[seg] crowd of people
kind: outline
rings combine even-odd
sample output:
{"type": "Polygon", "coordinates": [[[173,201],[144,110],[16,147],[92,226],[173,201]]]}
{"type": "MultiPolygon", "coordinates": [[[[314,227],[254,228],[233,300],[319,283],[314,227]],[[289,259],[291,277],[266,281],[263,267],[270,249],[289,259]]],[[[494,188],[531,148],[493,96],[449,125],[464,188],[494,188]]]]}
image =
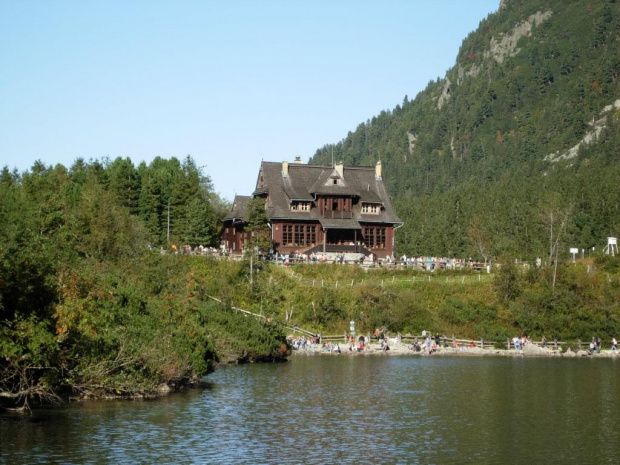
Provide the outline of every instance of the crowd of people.
{"type": "MultiPolygon", "coordinates": [[[[434,337],[427,331],[422,331],[422,341],[416,336],[413,341],[413,343],[408,346],[409,351],[418,352],[430,355],[437,352],[438,348],[448,348],[448,339],[445,333],[440,337],[438,332],[434,337]]],[[[450,345],[454,349],[460,350],[466,348],[474,348],[476,343],[472,340],[467,344],[460,344],[453,336],[450,345]]]]}
{"type": "Polygon", "coordinates": [[[327,353],[334,353],[338,354],[341,353],[340,343],[334,342],[328,342],[330,341],[323,342],[320,334],[314,335],[316,336],[306,338],[304,335],[300,336],[292,340],[292,346],[293,350],[308,350],[312,352],[319,351],[327,353]]]}
{"type": "Polygon", "coordinates": [[[482,263],[474,261],[472,258],[467,259],[459,258],[435,257],[428,256],[414,257],[409,257],[405,254],[402,254],[398,263],[406,267],[418,268],[430,271],[441,269],[447,269],[451,270],[462,269],[480,269],[485,268],[490,271],[491,263],[482,263]]]}
{"type": "MultiPolygon", "coordinates": [[[[421,337],[415,336],[412,342],[405,346],[408,351],[425,355],[432,355],[440,349],[451,348],[458,351],[466,351],[477,347],[473,340],[459,343],[453,336],[450,342],[444,333],[441,337],[438,332],[433,336],[429,331],[423,331],[421,337]]],[[[300,336],[292,340],[293,349],[313,352],[332,353],[340,354],[343,350],[338,342],[322,341],[322,335],[318,334],[312,337],[300,336]]],[[[392,350],[390,346],[395,345],[403,351],[405,347],[399,334],[395,337],[388,337],[386,328],[377,328],[372,336],[376,341],[378,346],[372,346],[376,350],[388,351],[392,350]]],[[[370,341],[369,336],[362,335],[356,336],[352,334],[344,333],[344,340],[349,352],[361,353],[370,349],[370,341]]],[[[522,350],[529,344],[539,345],[546,349],[549,345],[547,336],[543,336],[540,343],[535,343],[526,335],[513,337],[510,341],[512,347],[516,350],[522,350]]],[[[592,337],[587,354],[600,354],[602,347],[601,338],[592,337]]],[[[616,338],[611,338],[611,351],[618,351],[616,338]]],[[[572,351],[569,346],[568,351],[572,351]]]]}
{"type": "MultiPolygon", "coordinates": [[[[602,341],[600,337],[597,337],[593,336],[590,343],[588,351],[589,354],[600,354],[601,349],[602,345],[602,341]]],[[[617,350],[617,342],[614,336],[611,341],[611,346],[610,350],[615,351],[617,350]]]]}
{"type": "MultiPolygon", "coordinates": [[[[193,247],[189,245],[178,245],[175,243],[171,243],[167,249],[161,246],[159,252],[163,255],[170,253],[177,255],[202,255],[225,256],[229,254],[225,249],[220,249],[213,247],[209,247],[201,245],[195,246],[193,247]]],[[[153,244],[149,244],[148,248],[151,250],[155,250],[156,246],[153,244]]]]}

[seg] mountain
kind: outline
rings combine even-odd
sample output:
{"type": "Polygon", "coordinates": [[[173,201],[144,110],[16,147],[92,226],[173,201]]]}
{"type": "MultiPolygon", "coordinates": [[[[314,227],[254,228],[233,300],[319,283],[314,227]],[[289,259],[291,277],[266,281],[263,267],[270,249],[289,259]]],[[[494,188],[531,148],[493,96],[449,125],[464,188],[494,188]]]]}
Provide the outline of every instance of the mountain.
{"type": "Polygon", "coordinates": [[[620,167],[618,149],[620,138],[620,86],[620,4],[612,0],[573,1],[565,0],[505,0],[462,43],[455,64],[442,79],[432,81],[412,100],[408,99],[361,124],[337,144],[324,146],[311,158],[310,163],[331,163],[332,155],[350,165],[370,165],[382,160],[384,175],[399,216],[406,222],[397,234],[397,251],[411,255],[451,255],[484,258],[509,256],[532,260],[538,256],[550,262],[557,252],[566,255],[570,246],[590,251],[603,249],[609,236],[620,235],[620,167]]]}

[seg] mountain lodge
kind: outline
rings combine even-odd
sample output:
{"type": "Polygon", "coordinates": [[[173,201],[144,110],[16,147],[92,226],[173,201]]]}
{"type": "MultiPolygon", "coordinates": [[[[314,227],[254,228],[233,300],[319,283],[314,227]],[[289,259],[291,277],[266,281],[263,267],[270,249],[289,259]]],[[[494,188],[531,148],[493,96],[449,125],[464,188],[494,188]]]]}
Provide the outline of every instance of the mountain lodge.
{"type": "Polygon", "coordinates": [[[366,256],[374,254],[376,258],[394,257],[394,230],[403,223],[394,212],[382,178],[381,161],[373,167],[345,167],[342,162],[329,166],[302,164],[298,156],[294,163],[261,162],[255,189],[251,196],[236,196],[231,211],[223,220],[223,245],[233,254],[241,254],[251,232],[245,231],[247,203],[257,197],[264,199],[271,233],[271,241],[274,252],[287,255],[293,252],[306,255],[314,254],[362,254],[366,256]]]}

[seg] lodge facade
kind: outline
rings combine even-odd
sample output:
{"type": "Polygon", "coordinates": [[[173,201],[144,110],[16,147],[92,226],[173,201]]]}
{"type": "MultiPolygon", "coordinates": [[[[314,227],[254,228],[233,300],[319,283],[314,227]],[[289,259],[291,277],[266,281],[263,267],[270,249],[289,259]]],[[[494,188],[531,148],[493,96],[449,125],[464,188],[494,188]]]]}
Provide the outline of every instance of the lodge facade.
{"type": "Polygon", "coordinates": [[[306,255],[314,253],[361,254],[367,256],[374,254],[376,258],[394,257],[394,229],[403,224],[394,212],[383,182],[380,161],[373,167],[346,167],[341,163],[331,166],[301,164],[298,156],[295,163],[262,162],[253,196],[236,196],[231,210],[223,221],[223,246],[233,254],[239,254],[243,252],[250,233],[245,230],[247,205],[254,197],[264,198],[271,234],[271,240],[274,251],[287,255],[293,252],[306,255]]]}

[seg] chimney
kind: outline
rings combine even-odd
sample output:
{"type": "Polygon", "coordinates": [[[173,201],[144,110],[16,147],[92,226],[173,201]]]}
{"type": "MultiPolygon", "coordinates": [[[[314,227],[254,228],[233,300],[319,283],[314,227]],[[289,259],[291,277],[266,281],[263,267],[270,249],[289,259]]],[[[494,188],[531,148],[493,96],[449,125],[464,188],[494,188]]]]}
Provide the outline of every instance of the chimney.
{"type": "Polygon", "coordinates": [[[344,166],[343,161],[339,161],[335,166],[336,171],[337,171],[340,176],[340,177],[344,179],[344,166]]]}
{"type": "Polygon", "coordinates": [[[301,163],[301,158],[300,156],[296,156],[295,159],[294,163],[297,164],[301,164],[302,162],[301,163]]]}
{"type": "Polygon", "coordinates": [[[378,161],[375,166],[375,176],[376,180],[382,180],[382,170],[381,161],[378,161]]]}
{"type": "Polygon", "coordinates": [[[283,161],[282,164],[282,176],[284,177],[288,177],[289,175],[289,164],[287,161],[283,161]]]}

